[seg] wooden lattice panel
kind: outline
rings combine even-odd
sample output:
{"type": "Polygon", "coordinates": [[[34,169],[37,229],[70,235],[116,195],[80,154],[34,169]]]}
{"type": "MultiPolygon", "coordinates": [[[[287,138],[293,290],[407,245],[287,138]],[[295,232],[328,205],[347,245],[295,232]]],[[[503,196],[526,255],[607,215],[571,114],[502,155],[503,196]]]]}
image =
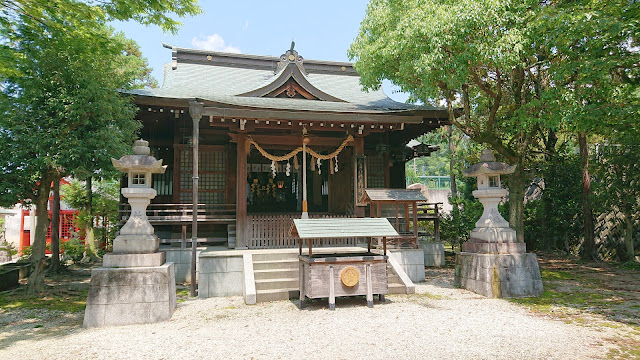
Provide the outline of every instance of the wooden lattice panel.
{"type": "MultiPolygon", "coordinates": [[[[218,146],[200,146],[198,163],[199,177],[198,189],[199,197],[198,202],[206,204],[221,204],[225,203],[226,185],[227,155],[224,147],[218,146]]],[[[193,179],[192,180],[193,155],[190,147],[185,146],[179,149],[179,196],[178,198],[180,203],[191,203],[192,199],[193,179]]]]}

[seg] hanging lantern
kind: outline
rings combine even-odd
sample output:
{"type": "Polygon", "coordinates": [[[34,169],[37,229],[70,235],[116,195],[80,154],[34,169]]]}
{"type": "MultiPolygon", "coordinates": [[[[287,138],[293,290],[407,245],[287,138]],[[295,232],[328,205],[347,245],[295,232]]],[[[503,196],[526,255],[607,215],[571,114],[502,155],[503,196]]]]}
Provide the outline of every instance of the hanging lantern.
{"type": "Polygon", "coordinates": [[[278,189],[282,189],[284,185],[284,181],[283,180],[279,180],[278,179],[277,184],[278,189]]]}

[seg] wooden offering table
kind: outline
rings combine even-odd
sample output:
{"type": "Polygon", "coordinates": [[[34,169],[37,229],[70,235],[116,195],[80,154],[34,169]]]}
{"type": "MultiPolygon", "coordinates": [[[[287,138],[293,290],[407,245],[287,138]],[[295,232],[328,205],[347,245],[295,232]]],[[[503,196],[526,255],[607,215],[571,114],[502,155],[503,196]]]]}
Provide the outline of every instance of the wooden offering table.
{"type": "Polygon", "coordinates": [[[329,298],[329,310],[335,310],[335,296],[348,296],[365,295],[369,307],[373,307],[373,294],[378,294],[382,301],[388,290],[386,243],[386,237],[397,237],[398,235],[387,219],[375,218],[343,218],[339,219],[294,219],[290,235],[300,238],[299,252],[300,268],[299,274],[300,288],[300,309],[305,306],[305,297],[312,298],[329,298]],[[367,238],[368,248],[366,252],[357,253],[313,254],[312,247],[313,240],[323,238],[367,238]],[[371,237],[381,237],[384,247],[382,255],[371,252],[371,237]],[[308,244],[308,255],[302,255],[302,244],[306,240],[308,244]]]}

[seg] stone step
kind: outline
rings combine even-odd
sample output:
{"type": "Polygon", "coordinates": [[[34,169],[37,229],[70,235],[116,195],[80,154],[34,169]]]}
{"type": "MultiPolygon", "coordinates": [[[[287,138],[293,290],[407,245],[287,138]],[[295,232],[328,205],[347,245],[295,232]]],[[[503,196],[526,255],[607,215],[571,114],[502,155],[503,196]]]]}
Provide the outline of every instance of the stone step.
{"type": "Polygon", "coordinates": [[[298,269],[299,265],[299,261],[296,259],[290,260],[292,259],[287,259],[283,260],[279,260],[257,261],[253,261],[254,270],[283,269],[298,269]]]}
{"type": "Polygon", "coordinates": [[[406,294],[406,289],[404,285],[403,284],[393,283],[389,283],[388,286],[388,293],[391,294],[406,294]]]}
{"type": "Polygon", "coordinates": [[[298,261],[298,256],[297,252],[276,252],[274,253],[261,253],[253,254],[252,257],[254,261],[259,261],[280,260],[293,260],[298,261]]]}
{"type": "Polygon", "coordinates": [[[257,303],[274,301],[288,300],[291,298],[297,298],[299,295],[299,291],[297,287],[295,288],[286,289],[268,290],[256,290],[256,299],[257,303]]]}
{"type": "Polygon", "coordinates": [[[272,290],[283,289],[281,290],[288,289],[298,289],[299,285],[299,280],[296,276],[295,278],[284,278],[270,279],[256,280],[255,282],[256,290],[272,290]]]}
{"type": "Polygon", "coordinates": [[[284,278],[294,278],[298,279],[299,273],[298,268],[294,269],[274,269],[258,270],[254,270],[254,276],[255,280],[262,280],[284,278]]]}
{"type": "Polygon", "coordinates": [[[394,283],[401,284],[400,277],[398,275],[394,274],[388,274],[388,282],[389,284],[394,283]]]}

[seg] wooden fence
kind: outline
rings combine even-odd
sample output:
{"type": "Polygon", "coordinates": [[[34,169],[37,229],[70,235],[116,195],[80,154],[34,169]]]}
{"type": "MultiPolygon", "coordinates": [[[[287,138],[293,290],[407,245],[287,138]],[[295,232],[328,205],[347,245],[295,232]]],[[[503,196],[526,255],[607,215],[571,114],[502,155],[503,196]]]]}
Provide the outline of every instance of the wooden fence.
{"type": "MultiPolygon", "coordinates": [[[[290,236],[289,233],[293,219],[300,218],[300,214],[251,214],[247,216],[247,226],[248,248],[253,249],[278,248],[293,248],[298,247],[298,238],[290,236]]],[[[357,238],[339,238],[337,239],[316,239],[313,243],[313,247],[357,246],[357,238]]],[[[350,217],[347,215],[310,214],[310,218],[345,218],[350,217]]]]}

